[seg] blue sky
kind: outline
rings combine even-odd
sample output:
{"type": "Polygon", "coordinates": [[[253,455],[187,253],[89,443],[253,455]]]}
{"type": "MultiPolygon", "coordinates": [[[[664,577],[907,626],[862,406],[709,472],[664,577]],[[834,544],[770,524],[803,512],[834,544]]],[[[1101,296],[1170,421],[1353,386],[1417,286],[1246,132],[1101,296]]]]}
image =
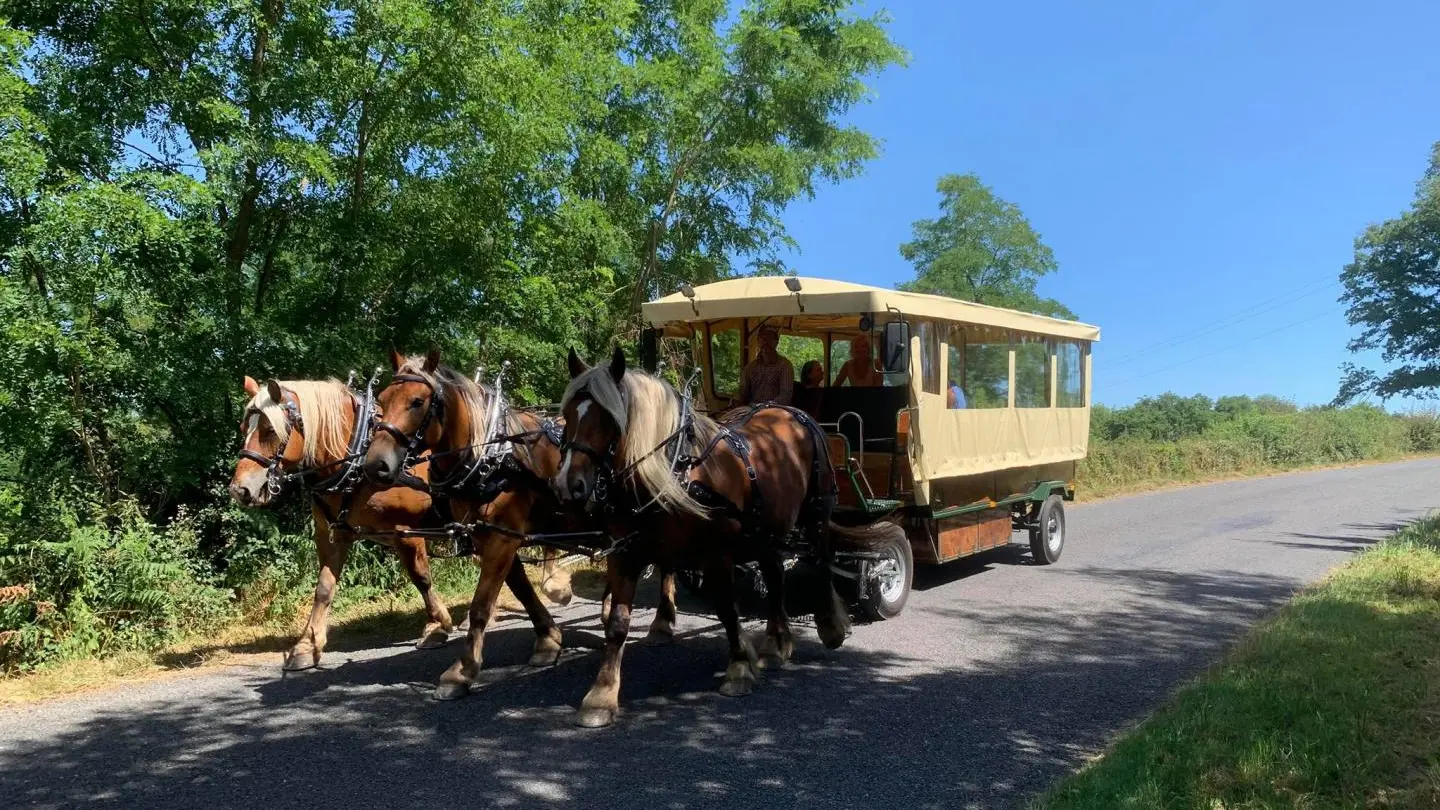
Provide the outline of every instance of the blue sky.
{"type": "Polygon", "coordinates": [[[936,213],[935,181],[944,173],[975,172],[1002,197],[1019,205],[1056,255],[1061,270],[1040,287],[1103,329],[1095,354],[1096,402],[1115,405],[1169,390],[1184,394],[1275,393],[1308,405],[1332,399],[1350,335],[1338,298],[1338,271],[1352,257],[1353,241],[1366,225],[1395,216],[1409,204],[1433,142],[1440,140],[1440,65],[1433,35],[1440,30],[1440,2],[1266,2],[1155,3],[1151,2],[891,2],[892,37],[912,54],[909,67],[889,70],[874,82],[876,99],[853,112],[850,121],[884,140],[883,155],[858,179],[821,189],[815,200],[792,205],[785,219],[801,250],[786,261],[800,273],[888,286],[911,277],[914,271],[897,253],[914,220],[936,213]]]}

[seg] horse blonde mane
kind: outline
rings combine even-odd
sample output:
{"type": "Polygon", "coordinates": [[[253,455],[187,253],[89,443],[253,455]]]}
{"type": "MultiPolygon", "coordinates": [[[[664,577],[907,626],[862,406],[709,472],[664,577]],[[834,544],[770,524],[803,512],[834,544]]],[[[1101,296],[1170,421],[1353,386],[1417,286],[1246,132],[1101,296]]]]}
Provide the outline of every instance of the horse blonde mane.
{"type": "MultiPolygon", "coordinates": [[[[709,510],[693,498],[672,472],[674,445],[657,451],[657,447],[678,429],[680,416],[680,397],[670,385],[651,375],[635,370],[626,370],[621,384],[617,385],[607,364],[594,367],[571,380],[562,399],[562,409],[582,390],[587,390],[593,401],[620,427],[621,435],[615,461],[617,466],[623,468],[633,464],[632,474],[645,492],[665,511],[686,513],[699,517],[707,517],[709,510]]],[[[695,442],[707,447],[720,427],[705,415],[692,412],[695,442]]]]}
{"type": "Polygon", "coordinates": [[[493,400],[493,392],[477,383],[469,377],[443,364],[433,372],[424,370],[426,358],[422,356],[412,356],[398,369],[397,374],[412,374],[426,379],[435,390],[443,390],[447,406],[452,406],[457,396],[463,403],[469,415],[469,435],[464,437],[450,437],[454,447],[467,447],[473,452],[483,452],[483,445],[489,438],[490,423],[488,409],[493,400]]]}
{"type": "MultiPolygon", "coordinates": [[[[302,464],[308,467],[345,458],[353,431],[353,400],[347,387],[338,380],[332,378],[325,380],[300,380],[278,381],[280,386],[294,394],[299,406],[303,428],[303,449],[302,464]]],[[[247,403],[247,411],[254,410],[259,416],[252,416],[247,424],[247,435],[258,427],[258,418],[266,419],[277,437],[288,437],[289,425],[281,404],[272,399],[266,386],[247,403]]]]}

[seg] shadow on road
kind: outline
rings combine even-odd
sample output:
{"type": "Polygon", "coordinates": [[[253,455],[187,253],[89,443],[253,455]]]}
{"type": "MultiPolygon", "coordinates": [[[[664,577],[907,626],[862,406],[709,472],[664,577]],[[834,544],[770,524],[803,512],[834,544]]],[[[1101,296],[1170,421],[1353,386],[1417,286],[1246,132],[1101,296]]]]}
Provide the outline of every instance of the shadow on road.
{"type": "Polygon", "coordinates": [[[825,652],[805,626],[796,665],[765,676],[751,697],[727,700],[713,692],[725,657],[723,639],[708,617],[685,616],[684,628],[701,632],[665,648],[635,643],[626,648],[621,724],[597,733],[572,728],[569,720],[597,667],[593,613],[567,627],[567,651],[558,666],[539,671],[523,667],[532,637],[527,626],[511,625],[492,633],[487,651],[488,684],[470,698],[450,704],[429,700],[429,687],[455,650],[400,652],[291,676],[261,669],[236,678],[198,679],[182,700],[87,713],[84,723],[57,735],[42,728],[9,733],[0,773],[0,807],[67,806],[106,802],[160,808],[227,807],[616,807],[674,808],[833,807],[1012,807],[1094,752],[1214,656],[1220,646],[1293,591],[1291,580],[1243,574],[1192,576],[1159,570],[1070,571],[1114,588],[1120,599],[1079,619],[1062,609],[1028,612],[999,604],[988,614],[945,608],[921,608],[890,623],[857,627],[855,638],[883,648],[888,634],[919,635],[936,643],[962,643],[966,634],[989,634],[1003,642],[1004,655],[955,669],[924,658],[849,647],[825,652]]]}
{"type": "Polygon", "coordinates": [[[1301,542],[1282,540],[1273,541],[1278,545],[1293,548],[1333,551],[1357,551],[1375,544],[1381,540],[1402,530],[1435,510],[1431,509],[1409,509],[1402,512],[1412,513],[1416,516],[1406,520],[1343,524],[1340,532],[1323,534],[1290,532],[1283,536],[1311,542],[1301,542]]]}

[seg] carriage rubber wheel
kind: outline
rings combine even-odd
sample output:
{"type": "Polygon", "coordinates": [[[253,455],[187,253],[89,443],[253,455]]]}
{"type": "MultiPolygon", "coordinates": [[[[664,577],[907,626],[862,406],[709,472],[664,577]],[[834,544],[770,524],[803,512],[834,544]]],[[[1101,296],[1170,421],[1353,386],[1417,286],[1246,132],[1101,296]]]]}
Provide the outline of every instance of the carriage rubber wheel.
{"type": "Polygon", "coordinates": [[[876,621],[891,619],[899,615],[908,600],[913,580],[914,565],[913,554],[908,538],[901,530],[889,534],[883,543],[876,550],[881,558],[870,563],[871,575],[861,588],[862,592],[859,605],[865,616],[876,621]]]}
{"type": "Polygon", "coordinates": [[[1043,502],[1038,511],[1036,528],[1030,530],[1030,544],[1034,563],[1040,565],[1046,565],[1056,562],[1060,557],[1064,546],[1066,522],[1062,497],[1057,493],[1052,493],[1043,502]]]}

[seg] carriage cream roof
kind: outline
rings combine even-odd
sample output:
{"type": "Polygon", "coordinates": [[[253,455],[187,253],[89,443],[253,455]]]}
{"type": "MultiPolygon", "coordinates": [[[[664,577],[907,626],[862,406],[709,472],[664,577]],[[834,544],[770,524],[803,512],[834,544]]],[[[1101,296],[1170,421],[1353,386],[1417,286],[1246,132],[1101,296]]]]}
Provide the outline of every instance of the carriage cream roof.
{"type": "Polygon", "coordinates": [[[908,316],[1007,329],[1050,336],[1093,341],[1099,340],[1100,328],[1091,325],[957,300],[947,297],[900,291],[826,279],[801,277],[798,296],[787,289],[784,277],[764,276],[729,279],[696,287],[693,302],[678,292],[642,305],[642,313],[652,326],[743,318],[779,317],[806,320],[871,313],[882,314],[891,306],[908,316]]]}

